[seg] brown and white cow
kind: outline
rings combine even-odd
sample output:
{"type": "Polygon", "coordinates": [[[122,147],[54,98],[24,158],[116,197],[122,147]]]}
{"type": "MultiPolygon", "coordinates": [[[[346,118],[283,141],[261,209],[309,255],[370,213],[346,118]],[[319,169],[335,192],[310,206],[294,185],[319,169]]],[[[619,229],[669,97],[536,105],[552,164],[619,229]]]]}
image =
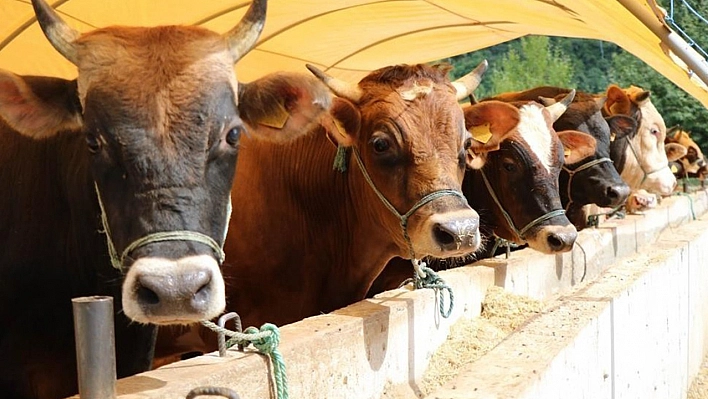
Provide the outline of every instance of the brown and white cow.
{"type": "MultiPolygon", "coordinates": [[[[672,171],[677,178],[683,178],[690,177],[704,179],[708,171],[708,167],[703,154],[700,148],[691,137],[689,132],[687,132],[679,126],[675,126],[667,130],[665,142],[667,155],[670,161],[678,155],[671,155],[669,148],[670,145],[678,145],[682,146],[686,149],[686,153],[674,161],[676,170],[672,169],[672,171]]],[[[680,150],[674,149],[674,151],[680,153],[680,150]]]]}
{"type": "Polygon", "coordinates": [[[68,27],[48,5],[38,0],[32,1],[40,25],[53,46],[78,67],[77,81],[40,77],[24,77],[0,70],[0,234],[0,395],[4,398],[59,398],[75,393],[77,388],[71,297],[108,294],[116,299],[117,376],[121,377],[145,370],[150,366],[157,324],[186,323],[216,316],[225,308],[224,283],[219,269],[230,204],[229,200],[240,139],[249,123],[257,124],[252,137],[282,140],[306,129],[309,118],[325,111],[331,102],[328,89],[313,77],[272,76],[271,92],[251,97],[238,87],[233,66],[254,45],[264,23],[266,3],[262,0],[252,3],[243,20],[225,36],[200,28],[171,26],[148,28],[111,27],[80,34],[68,27]],[[291,114],[276,129],[259,126],[276,109],[285,109],[291,114]]]}
{"type": "Polygon", "coordinates": [[[623,137],[617,136],[612,142],[610,156],[621,176],[630,187],[633,192],[641,189],[664,196],[671,195],[676,185],[676,179],[669,168],[665,147],[666,127],[663,119],[650,100],[650,92],[635,86],[623,89],[615,85],[610,85],[606,92],[607,100],[603,107],[603,115],[610,116],[621,114],[633,117],[638,123],[637,130],[623,137]]]}
{"type": "MultiPolygon", "coordinates": [[[[583,207],[589,204],[594,204],[601,207],[615,207],[624,203],[629,193],[629,187],[622,179],[610,159],[610,145],[612,136],[624,136],[636,130],[637,124],[631,117],[624,115],[616,115],[605,118],[602,114],[602,108],[606,100],[606,96],[598,96],[580,91],[577,91],[573,101],[565,112],[553,124],[555,131],[575,130],[589,134],[595,139],[595,152],[589,156],[574,163],[567,163],[563,166],[559,178],[560,197],[567,216],[578,229],[586,227],[587,221],[583,207]]],[[[547,105],[560,101],[569,93],[570,89],[546,86],[543,86],[523,91],[500,94],[491,98],[504,101],[535,100],[547,105]]]]}

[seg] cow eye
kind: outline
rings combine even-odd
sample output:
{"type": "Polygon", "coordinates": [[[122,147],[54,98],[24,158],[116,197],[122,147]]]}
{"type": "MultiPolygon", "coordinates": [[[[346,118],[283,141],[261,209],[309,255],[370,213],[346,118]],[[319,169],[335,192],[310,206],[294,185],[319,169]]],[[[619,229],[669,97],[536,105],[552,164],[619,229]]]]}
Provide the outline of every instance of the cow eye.
{"type": "Polygon", "coordinates": [[[236,126],[231,129],[227,132],[226,137],[225,139],[228,144],[235,147],[239,144],[240,139],[241,135],[244,130],[244,126],[236,126]]]}
{"type": "Polygon", "coordinates": [[[504,161],[506,162],[503,162],[503,168],[508,172],[512,172],[516,171],[516,165],[512,162],[508,161],[504,161]]]}
{"type": "Polygon", "coordinates": [[[467,138],[464,143],[464,149],[465,151],[469,150],[472,146],[472,140],[471,138],[467,138]]]}
{"type": "Polygon", "coordinates": [[[659,130],[658,128],[653,127],[652,129],[651,127],[650,133],[654,135],[658,135],[660,131],[659,130]]]}
{"type": "Polygon", "coordinates": [[[88,134],[87,136],[86,134],[86,140],[89,151],[94,154],[100,151],[101,149],[101,143],[97,135],[92,134],[88,134]]]}
{"type": "Polygon", "coordinates": [[[388,139],[381,137],[377,137],[372,140],[372,144],[375,152],[380,153],[386,152],[391,146],[391,145],[388,139]]]}

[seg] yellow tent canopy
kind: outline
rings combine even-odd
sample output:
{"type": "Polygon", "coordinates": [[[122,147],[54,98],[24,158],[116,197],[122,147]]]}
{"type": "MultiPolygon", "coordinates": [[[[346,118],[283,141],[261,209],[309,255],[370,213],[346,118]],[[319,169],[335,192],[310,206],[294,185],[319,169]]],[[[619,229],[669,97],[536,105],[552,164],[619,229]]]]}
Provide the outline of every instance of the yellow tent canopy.
{"type": "MultiPolygon", "coordinates": [[[[249,81],[270,72],[281,70],[305,71],[304,63],[312,63],[341,78],[356,81],[370,71],[391,64],[428,62],[476,50],[530,34],[596,39],[613,42],[641,59],[708,107],[708,90],[701,80],[689,73],[685,63],[668,50],[677,48],[659,37],[671,31],[663,24],[662,11],[652,0],[314,0],[269,0],[265,29],[256,48],[237,64],[237,74],[240,81],[249,81]]],[[[225,32],[238,22],[250,3],[245,0],[60,0],[52,3],[69,24],[81,31],[112,25],[137,25],[146,26],[178,24],[200,25],[218,32],[225,32]]],[[[0,0],[0,67],[21,74],[40,74],[71,78],[76,75],[76,68],[63,59],[47,42],[36,23],[29,0],[0,0]]],[[[683,60],[686,52],[703,65],[708,65],[696,54],[684,49],[683,60]]]]}

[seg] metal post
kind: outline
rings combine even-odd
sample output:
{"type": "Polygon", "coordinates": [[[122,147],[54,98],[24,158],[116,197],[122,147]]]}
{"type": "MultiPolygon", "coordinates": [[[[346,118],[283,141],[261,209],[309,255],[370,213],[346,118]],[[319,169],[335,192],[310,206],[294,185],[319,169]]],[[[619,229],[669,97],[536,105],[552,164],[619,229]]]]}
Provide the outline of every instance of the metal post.
{"type": "Polygon", "coordinates": [[[113,298],[104,296],[72,298],[76,347],[79,394],[81,399],[114,399],[116,395],[116,375],[115,352],[113,298]]]}

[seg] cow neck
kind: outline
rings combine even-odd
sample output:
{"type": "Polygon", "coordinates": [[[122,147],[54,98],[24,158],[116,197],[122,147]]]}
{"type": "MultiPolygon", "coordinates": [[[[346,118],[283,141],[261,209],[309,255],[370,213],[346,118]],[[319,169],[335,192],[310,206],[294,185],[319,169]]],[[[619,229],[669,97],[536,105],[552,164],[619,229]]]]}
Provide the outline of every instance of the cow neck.
{"type": "MultiPolygon", "coordinates": [[[[669,168],[668,163],[665,165],[653,170],[647,171],[643,165],[642,166],[641,160],[638,154],[629,137],[625,136],[629,147],[639,167],[642,172],[643,176],[638,187],[641,187],[649,175],[662,171],[664,169],[669,168]]],[[[634,137],[640,137],[639,135],[634,137]]]]}
{"type": "Polygon", "coordinates": [[[567,192],[568,202],[565,208],[566,213],[574,201],[571,194],[573,177],[577,173],[603,163],[608,162],[612,163],[611,159],[607,157],[603,157],[601,158],[595,159],[581,165],[575,169],[571,169],[564,165],[562,166],[562,170],[568,173],[569,176],[567,184],[567,192]]]}
{"type": "Polygon", "coordinates": [[[227,217],[225,229],[222,239],[222,245],[220,245],[209,236],[199,232],[186,230],[168,231],[164,231],[148,234],[135,240],[128,245],[119,257],[111,235],[106,212],[98,186],[94,180],[94,186],[101,214],[101,222],[103,226],[103,232],[106,236],[107,245],[112,266],[118,270],[123,271],[123,264],[125,260],[134,250],[152,243],[171,241],[191,241],[201,243],[208,246],[217,254],[220,266],[224,262],[225,258],[225,254],[223,248],[231,214],[231,199],[229,195],[227,210],[227,217]]]}
{"type": "Polygon", "coordinates": [[[459,197],[465,201],[467,201],[462,192],[450,189],[445,189],[434,191],[424,196],[406,212],[402,214],[392,205],[376,186],[367,171],[362,161],[358,149],[352,146],[352,151],[357,164],[363,176],[368,184],[380,200],[391,213],[398,218],[403,234],[404,239],[408,248],[411,261],[417,273],[422,277],[426,277],[426,273],[422,269],[425,265],[416,256],[415,251],[407,230],[408,220],[416,211],[425,205],[441,197],[450,195],[459,197]]]}
{"type": "Polygon", "coordinates": [[[508,225],[521,240],[526,241],[524,236],[530,229],[551,218],[565,214],[565,209],[559,209],[551,211],[537,218],[530,222],[520,230],[515,225],[511,217],[502,205],[495,193],[483,169],[479,169],[484,183],[493,200],[502,213],[508,225]]]}

